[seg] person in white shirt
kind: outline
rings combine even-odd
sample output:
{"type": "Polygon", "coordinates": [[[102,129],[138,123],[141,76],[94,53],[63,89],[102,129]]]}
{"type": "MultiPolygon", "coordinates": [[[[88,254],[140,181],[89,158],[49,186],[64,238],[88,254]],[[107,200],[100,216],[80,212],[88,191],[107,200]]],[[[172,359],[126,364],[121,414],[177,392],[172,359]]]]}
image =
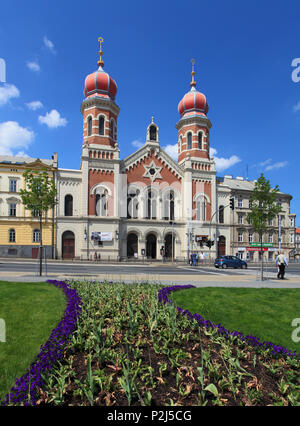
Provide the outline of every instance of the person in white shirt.
{"type": "Polygon", "coordinates": [[[288,266],[288,262],[286,256],[285,256],[282,254],[278,253],[278,255],[276,259],[276,264],[278,267],[278,271],[277,278],[280,279],[284,279],[285,271],[285,267],[288,266]]]}

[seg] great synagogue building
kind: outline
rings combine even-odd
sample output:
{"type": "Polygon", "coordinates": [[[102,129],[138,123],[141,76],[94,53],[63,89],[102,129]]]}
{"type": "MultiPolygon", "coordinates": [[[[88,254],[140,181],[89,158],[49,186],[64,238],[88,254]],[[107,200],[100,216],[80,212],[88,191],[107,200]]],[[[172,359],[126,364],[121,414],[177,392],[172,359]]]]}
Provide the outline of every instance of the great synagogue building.
{"type": "MultiPolygon", "coordinates": [[[[249,211],[249,199],[255,183],[239,177],[226,176],[222,178],[217,178],[214,160],[210,155],[210,130],[212,125],[208,116],[208,103],[205,95],[197,90],[193,68],[189,91],[184,95],[178,105],[178,122],[174,123],[178,132],[178,162],[174,161],[161,147],[159,137],[159,128],[152,119],[145,131],[145,145],[126,158],[121,159],[117,135],[119,108],[116,102],[117,84],[105,70],[101,50],[97,70],[86,77],[84,85],[84,99],[81,105],[83,121],[83,139],[80,171],[58,169],[57,181],[59,200],[57,215],[57,255],[64,258],[73,257],[84,259],[100,258],[105,259],[186,259],[194,252],[203,254],[206,258],[224,254],[231,254],[250,259],[258,257],[255,245],[259,238],[246,221],[246,216],[249,211]],[[230,198],[234,198],[234,209],[230,208],[230,198]]],[[[289,254],[294,247],[295,215],[290,214],[290,195],[279,193],[283,209],[281,225],[282,250],[289,254]]],[[[278,246],[278,217],[270,226],[268,233],[264,237],[269,259],[274,259],[274,252],[278,246]]]]}
{"type": "MultiPolygon", "coordinates": [[[[80,170],[61,169],[54,154],[52,161],[23,158],[0,158],[1,187],[2,197],[0,205],[1,213],[0,231],[2,236],[1,256],[10,255],[36,257],[36,248],[39,242],[38,227],[33,218],[29,218],[21,207],[17,188],[23,187],[21,173],[33,163],[36,167],[46,166],[55,179],[58,193],[58,203],[53,212],[44,218],[49,231],[48,241],[42,241],[48,248],[48,255],[64,259],[139,260],[143,259],[156,260],[174,259],[187,260],[192,253],[202,254],[207,260],[223,254],[237,255],[244,259],[258,260],[260,254],[258,250],[259,237],[246,221],[250,198],[255,182],[228,175],[217,177],[214,159],[210,155],[210,131],[212,124],[208,115],[209,108],[206,96],[197,90],[193,70],[189,89],[178,104],[178,122],[174,123],[178,133],[178,162],[174,161],[161,147],[158,127],[152,119],[145,131],[145,144],[126,158],[121,159],[117,136],[119,108],[117,104],[117,84],[105,70],[101,50],[97,70],[86,77],[84,84],[84,99],[81,105],[83,124],[83,138],[80,170]],[[22,221],[23,231],[19,230],[22,221]],[[27,224],[25,233],[24,219],[27,224]]],[[[291,194],[278,193],[278,201],[282,207],[282,213],[271,222],[267,232],[263,237],[265,254],[271,262],[279,248],[288,256],[292,255],[295,244],[295,215],[290,213],[291,194]]]]}

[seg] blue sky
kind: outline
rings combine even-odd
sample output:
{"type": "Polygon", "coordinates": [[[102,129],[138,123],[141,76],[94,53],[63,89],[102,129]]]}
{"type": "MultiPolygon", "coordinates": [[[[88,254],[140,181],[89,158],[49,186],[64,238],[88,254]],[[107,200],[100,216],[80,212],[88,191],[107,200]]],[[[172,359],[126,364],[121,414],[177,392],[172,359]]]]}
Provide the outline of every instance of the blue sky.
{"type": "Polygon", "coordinates": [[[190,87],[191,58],[196,58],[195,66],[197,89],[206,95],[210,107],[208,115],[212,123],[210,140],[220,177],[227,174],[255,179],[262,173],[283,191],[292,194],[291,212],[298,215],[296,222],[300,227],[300,210],[298,172],[300,155],[300,77],[300,63],[292,66],[293,59],[300,58],[299,27],[300,1],[247,1],[229,0],[193,1],[136,0],[86,3],[78,1],[17,1],[2,2],[0,10],[0,56],[6,63],[6,82],[0,82],[0,154],[25,154],[32,157],[49,158],[57,151],[60,168],[80,168],[82,136],[82,117],[80,112],[85,76],[97,69],[99,35],[104,38],[103,49],[104,68],[116,81],[118,88],[116,102],[120,108],[118,123],[118,141],[122,159],[134,151],[145,140],[147,127],[153,117],[159,128],[160,143],[171,154],[177,142],[178,103],[190,87]]]}

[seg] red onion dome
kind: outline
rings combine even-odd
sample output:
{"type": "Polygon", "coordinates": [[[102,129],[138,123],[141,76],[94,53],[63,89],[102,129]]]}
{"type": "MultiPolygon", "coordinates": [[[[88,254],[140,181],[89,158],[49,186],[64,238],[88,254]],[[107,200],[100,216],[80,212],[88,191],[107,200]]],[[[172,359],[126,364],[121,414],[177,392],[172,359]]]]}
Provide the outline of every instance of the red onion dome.
{"type": "Polygon", "coordinates": [[[102,66],[99,66],[98,70],[93,73],[88,75],[85,80],[84,93],[85,97],[100,96],[106,98],[110,98],[114,101],[117,91],[117,87],[116,83],[112,77],[103,70],[102,66]]]}
{"type": "Polygon", "coordinates": [[[192,112],[201,115],[206,115],[209,109],[208,104],[206,98],[206,96],[200,92],[197,91],[193,85],[191,89],[188,93],[186,93],[178,105],[178,109],[179,113],[181,116],[187,113],[191,113],[192,112]]]}

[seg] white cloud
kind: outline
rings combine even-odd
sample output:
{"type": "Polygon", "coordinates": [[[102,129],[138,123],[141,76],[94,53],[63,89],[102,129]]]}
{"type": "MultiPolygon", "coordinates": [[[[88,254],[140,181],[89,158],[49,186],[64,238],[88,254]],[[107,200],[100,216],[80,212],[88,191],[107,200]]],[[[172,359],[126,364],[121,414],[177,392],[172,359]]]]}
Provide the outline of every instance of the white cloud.
{"type": "Polygon", "coordinates": [[[67,120],[66,119],[61,117],[59,112],[56,110],[54,109],[52,110],[44,116],[40,116],[38,117],[39,121],[41,124],[45,124],[50,128],[55,128],[63,126],[66,126],[67,122],[67,120]]]}
{"type": "Polygon", "coordinates": [[[43,106],[42,102],[38,101],[31,101],[33,102],[26,103],[26,104],[29,109],[34,111],[43,107],[43,106]]]}
{"type": "Polygon", "coordinates": [[[0,106],[4,105],[12,98],[16,98],[20,96],[20,93],[16,86],[15,86],[11,84],[4,84],[4,85],[0,87],[0,106]]]}
{"type": "Polygon", "coordinates": [[[44,44],[48,50],[50,50],[54,55],[56,52],[55,47],[52,41],[50,41],[45,35],[43,39],[44,44]]]}
{"type": "Polygon", "coordinates": [[[34,132],[28,129],[21,126],[17,122],[13,121],[9,121],[0,123],[0,155],[14,155],[14,149],[27,149],[29,145],[34,139],[34,132]]]}
{"type": "Polygon", "coordinates": [[[295,105],[293,107],[293,111],[296,112],[300,110],[300,101],[295,105]]]}
{"type": "Polygon", "coordinates": [[[39,72],[40,70],[40,64],[39,66],[38,62],[34,61],[27,61],[27,63],[26,64],[29,69],[34,72],[39,72]]]}
{"type": "Polygon", "coordinates": [[[288,161],[283,161],[281,162],[277,162],[273,164],[267,166],[265,170],[268,171],[276,169],[279,169],[287,166],[288,165],[288,161]]]}
{"type": "Polygon", "coordinates": [[[178,145],[177,143],[173,145],[170,145],[170,144],[164,147],[163,148],[170,157],[176,161],[178,160],[178,145]]]}
{"type": "Polygon", "coordinates": [[[218,157],[216,156],[217,152],[217,150],[213,148],[210,148],[210,156],[213,157],[216,165],[216,168],[217,172],[221,172],[227,169],[240,162],[241,160],[238,156],[234,155],[229,158],[218,157]]]}
{"type": "Polygon", "coordinates": [[[142,147],[144,144],[144,143],[138,140],[135,140],[131,142],[131,145],[138,149],[142,147]]]}

